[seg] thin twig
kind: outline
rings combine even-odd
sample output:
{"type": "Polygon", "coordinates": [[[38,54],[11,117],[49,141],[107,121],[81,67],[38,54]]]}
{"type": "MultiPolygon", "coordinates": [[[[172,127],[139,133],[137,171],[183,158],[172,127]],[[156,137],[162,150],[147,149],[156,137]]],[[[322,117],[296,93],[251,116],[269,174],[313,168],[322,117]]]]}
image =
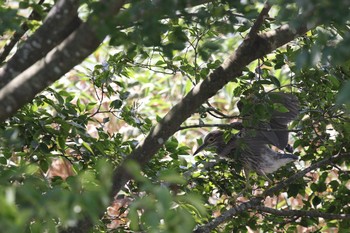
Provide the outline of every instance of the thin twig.
{"type": "Polygon", "coordinates": [[[332,156],[328,158],[326,158],[313,164],[307,168],[293,175],[289,178],[285,180],[270,188],[263,193],[263,196],[273,196],[273,195],[294,182],[299,179],[304,177],[305,175],[311,171],[326,165],[332,164],[335,160],[349,156],[350,156],[350,153],[339,153],[337,154],[332,156]]]}
{"type": "Polygon", "coordinates": [[[303,217],[312,217],[316,218],[317,217],[325,219],[350,219],[350,214],[341,214],[327,213],[321,212],[314,210],[304,211],[306,210],[279,210],[264,206],[255,206],[252,208],[258,211],[264,212],[272,214],[279,216],[284,216],[303,217]]]}
{"type": "Polygon", "coordinates": [[[263,8],[255,22],[251,28],[248,34],[248,38],[250,39],[254,39],[257,35],[259,30],[263,23],[265,19],[268,15],[269,10],[271,9],[271,5],[266,1],[263,8]]]}
{"type": "MultiPolygon", "coordinates": [[[[242,127],[240,122],[234,122],[230,124],[202,124],[194,125],[182,126],[177,130],[182,130],[194,128],[209,128],[216,127],[224,129],[228,129],[232,128],[234,129],[241,130],[243,126],[242,127]]],[[[295,132],[295,133],[303,131],[303,129],[302,128],[296,129],[272,129],[268,128],[250,127],[243,127],[246,129],[251,129],[259,131],[276,132],[295,132]]]]}
{"type": "Polygon", "coordinates": [[[230,209],[224,212],[218,217],[214,219],[210,222],[201,226],[198,227],[192,232],[197,233],[207,233],[212,232],[213,228],[214,229],[220,224],[228,219],[232,218],[232,217],[249,209],[255,208],[255,206],[260,205],[260,204],[263,199],[264,198],[257,197],[253,198],[249,201],[233,207],[230,209]]]}
{"type": "Polygon", "coordinates": [[[201,124],[197,125],[192,125],[179,127],[178,131],[179,130],[181,130],[193,128],[202,128],[211,127],[209,128],[213,127],[226,128],[231,128],[230,124],[201,124]]]}
{"type": "Polygon", "coordinates": [[[96,98],[98,99],[99,103],[99,104],[96,111],[92,114],[91,113],[90,117],[93,117],[100,112],[101,107],[103,103],[104,95],[104,90],[103,92],[104,84],[102,84],[101,89],[101,98],[99,95],[97,91],[97,89],[95,83],[95,79],[93,78],[92,80],[94,84],[93,87],[93,88],[95,92],[96,98]]]}
{"type": "Polygon", "coordinates": [[[211,115],[217,118],[222,119],[230,119],[239,118],[239,116],[235,115],[227,115],[223,113],[219,110],[211,105],[208,100],[207,102],[206,100],[206,104],[210,107],[209,108],[205,110],[211,115]],[[210,112],[212,111],[217,114],[220,116],[217,116],[214,114],[210,112]]]}

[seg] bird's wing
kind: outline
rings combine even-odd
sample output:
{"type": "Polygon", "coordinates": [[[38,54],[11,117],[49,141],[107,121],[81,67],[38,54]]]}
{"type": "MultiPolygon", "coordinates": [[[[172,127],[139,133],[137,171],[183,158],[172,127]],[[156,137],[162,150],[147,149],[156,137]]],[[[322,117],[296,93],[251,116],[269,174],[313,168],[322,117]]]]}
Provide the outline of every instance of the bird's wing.
{"type": "Polygon", "coordinates": [[[270,93],[272,102],[281,104],[288,109],[288,112],[282,112],[276,111],[278,110],[273,111],[270,121],[270,126],[271,132],[263,132],[262,134],[267,138],[269,138],[269,143],[283,150],[287,146],[288,142],[289,133],[287,130],[287,126],[290,122],[296,118],[299,113],[300,104],[296,96],[292,94],[288,93],[277,92],[275,93],[270,93]]]}
{"type": "Polygon", "coordinates": [[[270,121],[276,123],[280,125],[286,125],[290,123],[291,121],[295,119],[299,112],[300,103],[295,95],[288,93],[277,92],[273,93],[270,93],[269,96],[272,102],[281,104],[289,111],[285,112],[281,112],[276,110],[272,112],[271,118],[270,121]]]}
{"type": "Polygon", "coordinates": [[[261,130],[257,130],[255,138],[256,138],[263,141],[267,144],[270,144],[275,146],[282,150],[287,146],[289,134],[288,129],[286,125],[282,125],[271,123],[269,124],[265,124],[262,128],[261,130]]]}
{"type": "Polygon", "coordinates": [[[240,148],[243,154],[250,153],[248,154],[258,155],[264,150],[267,148],[268,148],[266,138],[261,136],[252,136],[251,131],[249,130],[247,131],[246,131],[244,135],[240,140],[240,148]]]}
{"type": "MultiPolygon", "coordinates": [[[[272,103],[278,103],[284,106],[288,111],[280,111],[274,110],[271,115],[269,122],[261,122],[256,126],[250,126],[256,128],[255,133],[254,140],[258,140],[265,144],[270,144],[275,146],[279,148],[279,149],[283,149],[287,146],[288,142],[289,133],[287,129],[287,125],[293,120],[295,119],[299,112],[299,102],[296,96],[292,94],[288,93],[278,92],[272,92],[267,95],[271,102],[272,103]]],[[[238,106],[241,112],[243,106],[243,102],[239,102],[238,106]]],[[[243,118],[243,122],[245,121],[243,118]]]]}

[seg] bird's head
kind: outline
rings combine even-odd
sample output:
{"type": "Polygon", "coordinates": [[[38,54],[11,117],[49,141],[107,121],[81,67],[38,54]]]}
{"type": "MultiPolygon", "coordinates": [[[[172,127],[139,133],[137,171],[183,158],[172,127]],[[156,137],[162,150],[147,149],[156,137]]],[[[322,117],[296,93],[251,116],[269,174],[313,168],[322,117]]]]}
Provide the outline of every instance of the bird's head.
{"type": "Polygon", "coordinates": [[[195,155],[201,151],[207,148],[217,148],[219,145],[224,143],[224,132],[219,130],[216,130],[211,132],[205,136],[203,144],[197,148],[193,155],[195,155]]]}

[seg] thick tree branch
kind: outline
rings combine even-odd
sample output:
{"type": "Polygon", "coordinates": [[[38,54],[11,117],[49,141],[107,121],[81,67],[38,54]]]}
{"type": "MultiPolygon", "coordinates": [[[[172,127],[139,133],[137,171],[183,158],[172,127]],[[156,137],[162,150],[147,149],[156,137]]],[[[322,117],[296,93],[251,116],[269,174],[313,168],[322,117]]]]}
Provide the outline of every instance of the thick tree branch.
{"type": "MultiPolygon", "coordinates": [[[[108,0],[101,2],[102,7],[91,16],[87,22],[82,25],[80,19],[76,16],[77,0],[60,0],[54,7],[49,14],[43,25],[34,34],[10,60],[7,64],[0,69],[0,88],[3,87],[0,91],[0,106],[7,110],[0,113],[0,120],[3,120],[10,116],[18,109],[26,103],[35,97],[34,96],[63,75],[80,62],[95,50],[104,37],[101,33],[101,29],[109,25],[106,20],[112,22],[120,17],[116,13],[117,11],[112,7],[119,4],[109,3],[108,0]],[[61,42],[64,41],[60,45],[53,49],[55,45],[61,42]],[[16,79],[9,83],[16,75],[16,79]],[[61,31],[56,28],[58,27],[63,29],[61,31]]],[[[186,2],[179,2],[176,7],[183,9],[183,4],[190,6],[208,2],[208,0],[195,0],[186,2]]],[[[122,21],[116,21],[116,25],[121,25],[122,21]]],[[[126,14],[124,10],[123,14],[126,14]]]]}
{"type": "MultiPolygon", "coordinates": [[[[209,232],[219,225],[227,221],[228,221],[239,213],[246,211],[250,208],[259,210],[261,202],[265,197],[270,196],[274,196],[272,195],[281,191],[281,190],[297,180],[305,176],[309,172],[316,169],[326,165],[332,164],[332,162],[338,159],[349,157],[350,155],[349,153],[345,153],[341,154],[338,154],[328,158],[326,158],[295,174],[289,178],[270,188],[265,191],[261,196],[252,198],[250,201],[248,201],[250,207],[244,209],[243,211],[239,212],[236,211],[236,206],[224,212],[218,217],[212,220],[212,221],[197,228],[194,232],[199,233],[204,233],[209,232]],[[254,205],[250,204],[254,202],[254,205]]],[[[311,217],[316,217],[315,215],[311,217]]],[[[323,215],[326,216],[327,214],[323,215]]],[[[327,215],[330,216],[332,215],[327,215]]]]}
{"type": "MultiPolygon", "coordinates": [[[[291,28],[288,24],[277,29],[258,35],[254,39],[247,37],[235,52],[217,69],[206,79],[194,88],[185,96],[183,100],[173,107],[171,111],[154,127],[144,141],[139,147],[134,150],[114,173],[112,196],[119,191],[130,177],[126,171],[124,165],[131,160],[144,164],[149,161],[170,136],[174,134],[179,127],[196,109],[225,85],[240,75],[243,68],[256,59],[261,57],[271,52],[275,49],[308,31],[310,28],[303,26],[296,28],[291,28]]],[[[79,28],[72,33],[58,46],[49,53],[43,58],[27,69],[6,85],[0,92],[0,108],[4,110],[0,112],[0,120],[4,120],[25,104],[32,100],[35,95],[41,91],[48,85],[59,78],[76,65],[95,50],[104,37],[104,35],[97,36],[99,27],[105,26],[106,21],[118,12],[124,1],[107,1],[101,9],[105,9],[96,15],[92,15],[86,23],[81,24],[79,28]]],[[[250,201],[251,205],[241,205],[242,209],[250,208],[261,200],[259,199],[254,199],[250,201]]]]}
{"type": "Polygon", "coordinates": [[[220,224],[223,222],[227,221],[227,219],[231,218],[236,215],[243,212],[247,211],[249,209],[256,208],[256,206],[260,205],[263,199],[256,197],[258,198],[253,198],[249,201],[233,207],[230,209],[226,211],[218,217],[216,218],[212,221],[206,224],[196,228],[193,232],[196,233],[209,233],[214,229],[220,224]]]}
{"type": "MultiPolygon", "coordinates": [[[[54,48],[65,39],[74,31],[78,29],[82,22],[77,15],[77,9],[79,5],[79,1],[75,0],[60,0],[54,6],[46,18],[42,26],[25,42],[8,62],[0,70],[0,88],[2,88],[16,76],[31,66],[40,59],[44,57],[48,52],[54,48]]],[[[155,10],[158,10],[155,4],[155,8],[151,11],[146,11],[140,6],[139,12],[130,14],[130,9],[125,10],[111,19],[110,21],[115,21],[115,25],[118,29],[131,27],[137,22],[143,19],[143,17],[152,17],[155,10]]],[[[186,2],[187,7],[195,6],[209,2],[211,0],[194,0],[186,2]]],[[[139,2],[140,5],[145,4],[150,1],[139,2]]]]}
{"type": "Polygon", "coordinates": [[[0,68],[0,88],[2,88],[16,76],[32,65],[65,39],[76,29],[78,28],[81,22],[77,15],[77,11],[79,4],[79,0],[59,0],[51,10],[44,21],[43,25],[35,31],[35,32],[17,51],[14,55],[4,66],[0,68]]]}
{"type": "MultiPolygon", "coordinates": [[[[20,39],[26,32],[29,28],[27,23],[25,22],[21,24],[20,29],[20,30],[15,31],[15,32],[10,39],[0,51],[0,64],[3,62],[20,39]]],[[[30,20],[37,20],[41,18],[41,17],[38,12],[34,9],[31,13],[28,18],[30,20]]],[[[41,5],[44,1],[44,0],[41,0],[36,4],[41,5]]]]}
{"type": "MultiPolygon", "coordinates": [[[[76,30],[59,45],[44,57],[19,75],[0,90],[0,105],[3,110],[0,114],[0,120],[3,121],[9,116],[10,116],[25,104],[32,100],[36,94],[45,89],[50,84],[58,79],[76,65],[80,63],[98,47],[105,35],[100,35],[100,28],[106,26],[106,21],[119,11],[125,1],[123,0],[107,2],[101,3],[100,10],[90,16],[87,22],[80,25],[80,27],[76,30]]],[[[41,46],[36,44],[35,44],[31,46],[41,46]]]]}
{"type": "Polygon", "coordinates": [[[0,90],[0,106],[4,111],[0,114],[0,118],[2,121],[17,111],[21,107],[33,99],[36,94],[43,90],[49,85],[70,70],[74,65],[78,64],[87,56],[97,48],[100,42],[94,35],[94,33],[88,25],[84,24],[55,49],[48,53],[46,57],[38,61],[32,66],[22,73],[0,90]],[[76,48],[80,48],[80,50],[76,51],[76,48]],[[64,61],[71,61],[68,63],[64,61]]]}
{"type": "MultiPolygon", "coordinates": [[[[218,68],[211,73],[208,78],[204,80],[193,88],[178,104],[174,106],[154,128],[150,132],[145,139],[123,162],[115,172],[113,180],[112,195],[116,194],[131,177],[124,167],[128,161],[133,160],[142,165],[148,162],[157,151],[162,147],[166,140],[178,130],[181,124],[205,102],[209,98],[216,94],[216,92],[229,82],[233,80],[240,75],[243,68],[256,59],[261,57],[271,52],[275,49],[283,45],[297,37],[307,32],[310,28],[305,25],[300,25],[297,29],[288,25],[283,25],[277,29],[258,35],[254,40],[247,37],[233,54],[218,68]]],[[[302,14],[300,17],[304,17],[302,14]]]]}
{"type": "Polygon", "coordinates": [[[255,206],[251,208],[254,209],[260,212],[263,212],[273,214],[277,216],[281,216],[300,217],[306,217],[321,218],[330,220],[335,219],[346,219],[344,220],[350,219],[350,215],[348,214],[343,214],[325,213],[313,210],[306,211],[304,210],[279,210],[271,208],[264,206],[255,206]]]}
{"type": "Polygon", "coordinates": [[[281,190],[297,180],[302,178],[309,172],[316,169],[326,165],[332,164],[334,161],[339,159],[349,157],[350,153],[343,153],[341,154],[337,154],[328,158],[326,158],[320,161],[313,164],[307,168],[293,175],[287,179],[268,189],[263,193],[263,196],[272,196],[277,193],[281,190]]]}

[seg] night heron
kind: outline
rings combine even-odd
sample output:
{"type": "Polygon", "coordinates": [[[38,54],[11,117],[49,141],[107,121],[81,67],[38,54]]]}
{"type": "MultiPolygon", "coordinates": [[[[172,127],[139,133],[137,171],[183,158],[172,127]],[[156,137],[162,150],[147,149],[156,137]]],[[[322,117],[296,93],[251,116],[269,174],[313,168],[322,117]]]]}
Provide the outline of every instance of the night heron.
{"type": "MultiPolygon", "coordinates": [[[[296,97],[291,94],[279,92],[266,94],[266,96],[272,104],[282,104],[282,111],[272,110],[268,121],[260,121],[256,124],[251,123],[243,118],[242,129],[236,134],[231,135],[228,140],[224,140],[224,132],[219,130],[212,131],[205,137],[202,145],[195,151],[194,155],[207,148],[215,148],[218,156],[237,160],[242,164],[248,181],[250,171],[254,171],[263,176],[270,182],[273,182],[265,175],[274,172],[283,166],[298,159],[297,155],[286,153],[279,153],[272,149],[267,145],[272,145],[282,150],[287,147],[289,134],[287,126],[298,115],[299,103],[296,97]]],[[[255,120],[260,118],[254,112],[242,114],[243,109],[245,104],[250,102],[244,103],[240,101],[238,107],[242,115],[255,120]]],[[[252,101],[255,105],[254,97],[252,101]]]]}

